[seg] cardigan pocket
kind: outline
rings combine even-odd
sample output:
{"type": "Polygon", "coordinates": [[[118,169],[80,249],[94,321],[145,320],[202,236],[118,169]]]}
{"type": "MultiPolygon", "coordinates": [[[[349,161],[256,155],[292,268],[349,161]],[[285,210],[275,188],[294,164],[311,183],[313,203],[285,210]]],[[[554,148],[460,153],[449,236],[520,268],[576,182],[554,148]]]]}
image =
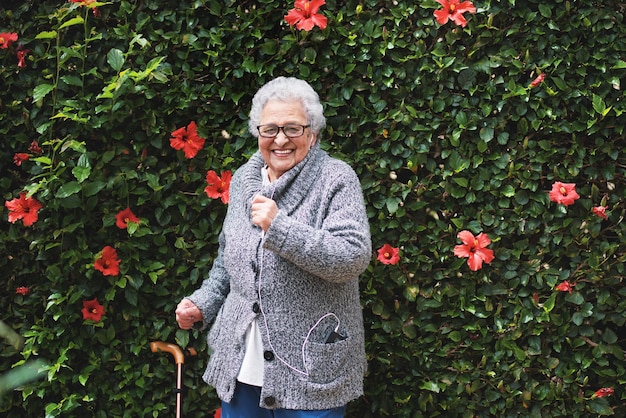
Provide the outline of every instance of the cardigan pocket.
{"type": "Polygon", "coordinates": [[[354,339],[350,337],[346,339],[330,343],[320,343],[310,342],[307,348],[305,357],[309,381],[316,383],[329,383],[340,378],[345,378],[348,366],[352,363],[349,358],[353,351],[354,339]]]}

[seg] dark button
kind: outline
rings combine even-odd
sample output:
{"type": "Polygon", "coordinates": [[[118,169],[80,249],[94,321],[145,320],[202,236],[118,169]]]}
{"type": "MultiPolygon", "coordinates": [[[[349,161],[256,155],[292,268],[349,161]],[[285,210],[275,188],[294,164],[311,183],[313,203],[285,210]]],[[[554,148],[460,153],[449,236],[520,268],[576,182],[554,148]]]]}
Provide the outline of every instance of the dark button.
{"type": "Polygon", "coordinates": [[[265,351],[263,355],[265,360],[270,361],[274,360],[275,357],[273,352],[271,351],[265,351]]]}
{"type": "Polygon", "coordinates": [[[253,312],[257,314],[261,312],[260,307],[258,303],[256,302],[255,302],[252,307],[253,312]]]}
{"type": "Polygon", "coordinates": [[[268,396],[264,398],[264,403],[268,406],[273,406],[276,402],[275,398],[272,396],[268,396]]]}

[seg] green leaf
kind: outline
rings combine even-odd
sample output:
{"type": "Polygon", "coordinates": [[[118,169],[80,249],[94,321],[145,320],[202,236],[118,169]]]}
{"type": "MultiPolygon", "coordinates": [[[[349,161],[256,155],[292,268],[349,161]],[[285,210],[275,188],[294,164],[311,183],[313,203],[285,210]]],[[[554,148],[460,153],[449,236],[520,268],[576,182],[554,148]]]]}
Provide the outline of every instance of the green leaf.
{"type": "Polygon", "coordinates": [[[180,329],[176,331],[176,337],[175,337],[177,344],[184,348],[186,348],[189,344],[189,332],[181,329],[180,329]]]}
{"type": "Polygon", "coordinates": [[[91,172],[91,167],[85,167],[77,166],[72,169],[72,173],[75,177],[79,183],[81,183],[86,180],[89,176],[91,172]]]}
{"type": "Polygon", "coordinates": [[[57,34],[57,31],[53,31],[43,31],[37,34],[35,38],[36,39],[52,39],[56,38],[57,34]]]}
{"type": "Polygon", "coordinates": [[[390,197],[386,199],[386,207],[390,214],[393,214],[397,212],[401,199],[400,199],[396,197],[390,197]]]}
{"type": "Polygon", "coordinates": [[[85,142],[72,139],[63,142],[61,148],[61,152],[65,152],[69,149],[83,154],[82,159],[83,160],[79,159],[79,164],[84,166],[89,165],[86,155],[86,149],[85,142]]]}
{"type": "Polygon", "coordinates": [[[430,381],[425,381],[420,385],[420,389],[427,390],[435,393],[439,393],[440,392],[440,388],[438,384],[434,382],[430,381]]]}
{"type": "Polygon", "coordinates": [[[456,227],[458,229],[463,229],[465,224],[464,220],[456,218],[452,218],[451,221],[456,227]]]}
{"type": "Polygon", "coordinates": [[[468,179],[461,177],[453,177],[452,179],[455,183],[464,188],[467,188],[469,183],[468,180],[468,179]]]}
{"type": "Polygon", "coordinates": [[[317,55],[317,51],[313,48],[306,48],[304,52],[305,52],[305,62],[311,63],[315,63],[315,62],[317,55]]]}
{"type": "Polygon", "coordinates": [[[560,361],[559,359],[554,357],[551,357],[547,360],[546,365],[547,367],[552,370],[556,368],[557,368],[560,363],[560,361]]]}
{"type": "Polygon", "coordinates": [[[518,190],[515,194],[515,202],[520,205],[526,205],[530,201],[530,197],[528,191],[526,190],[518,190]]]}
{"type": "Polygon", "coordinates": [[[459,154],[455,149],[450,155],[449,159],[449,163],[452,170],[456,173],[460,172],[466,169],[470,166],[470,161],[467,159],[461,157],[460,152],[459,154]]]}
{"type": "Polygon", "coordinates": [[[552,14],[551,6],[543,3],[538,4],[538,6],[540,12],[543,17],[549,18],[553,15],[552,14]]]}
{"type": "Polygon", "coordinates": [[[618,336],[617,335],[614,331],[609,328],[606,328],[602,334],[602,338],[605,343],[610,344],[616,344],[618,340],[618,336]]]}
{"type": "Polygon", "coordinates": [[[611,405],[607,398],[596,398],[588,401],[587,408],[591,413],[599,415],[610,416],[614,415],[611,405]]]}
{"type": "Polygon", "coordinates": [[[102,181],[92,181],[94,182],[89,182],[83,185],[82,187],[86,197],[97,195],[95,194],[99,193],[106,185],[106,183],[102,181]]]}
{"type": "Polygon", "coordinates": [[[592,101],[593,109],[598,113],[603,115],[606,110],[606,106],[604,100],[599,95],[593,94],[592,97],[592,101]]]}
{"type": "Polygon", "coordinates": [[[62,185],[54,196],[60,199],[64,199],[77,193],[81,191],[81,184],[75,181],[71,181],[62,185]]]}
{"type": "Polygon", "coordinates": [[[547,313],[551,312],[554,308],[555,306],[557,293],[553,292],[550,296],[543,304],[543,308],[547,313]]]}
{"type": "Polygon", "coordinates": [[[80,16],[77,16],[63,23],[59,28],[60,29],[62,29],[71,26],[82,24],[84,23],[84,19],[80,16]]]}
{"type": "Polygon", "coordinates": [[[490,142],[494,137],[494,129],[490,127],[485,127],[480,129],[480,138],[486,143],[490,142]]]}
{"type": "Polygon", "coordinates": [[[80,77],[73,75],[65,75],[60,78],[66,83],[66,84],[74,86],[82,87],[83,85],[83,81],[80,77]]]}
{"type": "Polygon", "coordinates": [[[123,65],[125,60],[123,52],[120,49],[112,48],[107,55],[107,62],[116,72],[120,71],[123,65]]]}
{"type": "Polygon", "coordinates": [[[52,165],[52,161],[49,157],[43,156],[39,156],[41,157],[35,157],[30,159],[31,161],[43,164],[45,166],[50,166],[52,165]]]}
{"type": "Polygon", "coordinates": [[[583,296],[581,292],[574,292],[570,294],[567,294],[566,299],[569,302],[573,303],[577,305],[582,305],[585,301],[583,296]]]}
{"type": "Polygon", "coordinates": [[[510,185],[505,185],[502,190],[502,195],[509,198],[515,196],[515,189],[510,185]]]}
{"type": "Polygon", "coordinates": [[[85,386],[85,385],[89,378],[89,374],[84,375],[82,374],[81,374],[78,376],[79,382],[81,385],[85,386]]]}
{"type": "Polygon", "coordinates": [[[140,224],[130,221],[127,224],[127,231],[129,235],[133,235],[138,229],[140,224]]]}
{"type": "Polygon", "coordinates": [[[35,102],[39,102],[48,94],[54,89],[54,85],[50,84],[41,84],[34,88],[33,93],[33,99],[35,102]]]}

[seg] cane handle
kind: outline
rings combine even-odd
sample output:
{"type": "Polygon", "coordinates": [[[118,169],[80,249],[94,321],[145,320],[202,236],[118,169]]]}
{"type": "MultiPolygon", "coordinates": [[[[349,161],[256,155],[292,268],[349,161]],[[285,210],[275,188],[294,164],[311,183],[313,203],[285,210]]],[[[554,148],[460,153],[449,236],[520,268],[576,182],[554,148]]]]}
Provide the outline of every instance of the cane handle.
{"type": "Polygon", "coordinates": [[[195,349],[191,347],[187,349],[187,353],[184,353],[182,349],[177,345],[170,343],[159,341],[154,342],[150,342],[150,347],[152,352],[156,352],[161,351],[170,353],[174,358],[176,364],[184,364],[185,354],[191,356],[198,355],[195,349]]]}

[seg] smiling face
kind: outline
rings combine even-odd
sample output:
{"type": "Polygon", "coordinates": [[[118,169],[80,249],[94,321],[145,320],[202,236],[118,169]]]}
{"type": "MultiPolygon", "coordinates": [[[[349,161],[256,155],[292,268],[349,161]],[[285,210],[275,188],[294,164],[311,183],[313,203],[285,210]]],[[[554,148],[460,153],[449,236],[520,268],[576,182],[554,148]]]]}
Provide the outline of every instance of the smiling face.
{"type": "MultiPolygon", "coordinates": [[[[274,181],[305,158],[311,146],[315,144],[317,136],[307,127],[301,136],[289,138],[284,133],[282,128],[274,138],[257,137],[260,151],[268,167],[268,173],[271,181],[274,181]]],[[[270,100],[266,104],[262,112],[259,125],[272,124],[278,126],[284,126],[290,124],[307,125],[308,123],[304,107],[300,101],[286,101],[270,100]]]]}

